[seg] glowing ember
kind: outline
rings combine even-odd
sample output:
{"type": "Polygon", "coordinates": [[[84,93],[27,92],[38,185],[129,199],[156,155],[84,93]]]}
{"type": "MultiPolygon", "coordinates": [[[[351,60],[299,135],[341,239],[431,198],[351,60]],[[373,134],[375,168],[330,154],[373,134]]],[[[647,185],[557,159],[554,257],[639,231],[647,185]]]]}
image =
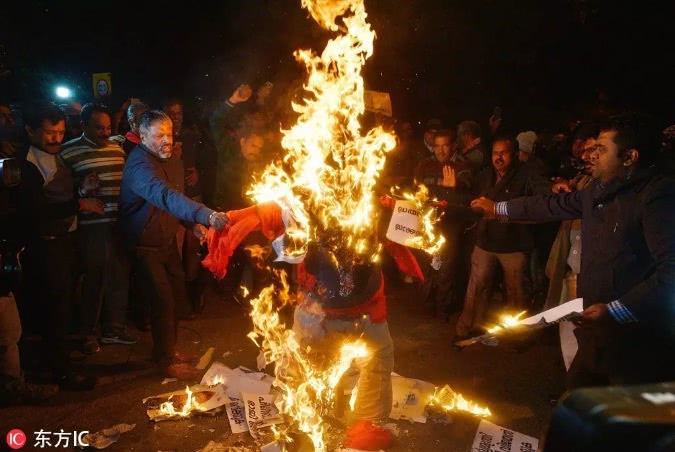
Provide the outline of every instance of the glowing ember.
{"type": "MultiPolygon", "coordinates": [[[[334,390],[342,375],[349,367],[353,359],[367,356],[367,349],[362,342],[345,343],[340,348],[338,357],[323,364],[322,360],[312,359],[310,348],[303,349],[297,341],[293,332],[285,327],[279,318],[278,309],[290,301],[286,273],[277,272],[282,287],[278,288],[270,286],[263,289],[259,297],[251,301],[254,330],[249,336],[260,346],[268,363],[274,362],[276,371],[276,386],[282,390],[282,401],[277,405],[281,412],[294,420],[298,429],[309,436],[316,451],[326,450],[323,438],[324,428],[324,417],[333,406],[334,390]]],[[[276,439],[287,440],[288,427],[278,425],[275,431],[276,439]]]]}
{"type": "Polygon", "coordinates": [[[194,397],[192,392],[187,385],[185,390],[187,398],[180,411],[177,411],[173,400],[175,396],[170,396],[167,402],[162,403],[159,408],[161,412],[169,416],[176,416],[185,417],[189,415],[192,411],[201,411],[201,407],[194,397]]]}
{"type": "Polygon", "coordinates": [[[488,333],[494,333],[504,329],[510,328],[519,324],[521,318],[525,315],[527,311],[523,311],[518,314],[514,316],[510,315],[502,315],[500,320],[500,324],[488,329],[488,333]]]}
{"type": "Polygon", "coordinates": [[[244,298],[248,297],[249,293],[249,289],[244,286],[240,286],[241,291],[244,298]]]}
{"type": "Polygon", "coordinates": [[[321,232],[336,229],[341,231],[339,248],[348,249],[360,256],[375,258],[379,248],[373,232],[377,219],[373,189],[385,161],[385,153],[395,148],[395,137],[378,127],[362,135],[359,117],[365,112],[364,87],[361,71],[366,59],[372,55],[375,33],[367,22],[363,0],[344,0],[328,2],[324,0],[303,0],[302,4],[320,25],[330,30],[345,32],[329,42],[321,55],[316,55],[310,50],[295,51],[296,59],[305,65],[309,74],[305,89],[309,95],[300,103],[293,103],[293,108],[299,115],[297,123],[288,130],[283,131],[282,145],[287,151],[283,163],[268,166],[258,182],[254,183],[248,193],[256,203],[274,201],[284,209],[290,209],[296,224],[286,229],[288,239],[284,252],[291,256],[305,253],[307,242],[313,240],[321,232]]]}
{"type": "Polygon", "coordinates": [[[482,407],[472,402],[468,401],[460,394],[455,392],[446,384],[440,391],[436,391],[430,403],[433,406],[440,408],[445,411],[463,411],[481,417],[487,417],[491,416],[490,410],[486,407],[482,407]]]}

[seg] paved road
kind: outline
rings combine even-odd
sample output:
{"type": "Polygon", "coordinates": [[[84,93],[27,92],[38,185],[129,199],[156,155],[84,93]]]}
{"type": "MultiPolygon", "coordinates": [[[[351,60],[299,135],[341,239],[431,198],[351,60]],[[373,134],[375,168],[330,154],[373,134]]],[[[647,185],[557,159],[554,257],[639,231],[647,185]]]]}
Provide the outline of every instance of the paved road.
{"type": "MultiPolygon", "coordinates": [[[[389,322],[396,349],[396,372],[404,376],[425,380],[438,385],[448,384],[455,390],[478,403],[489,406],[494,414],[490,420],[499,425],[539,438],[544,437],[552,410],[548,401],[551,395],[560,391],[562,384],[557,347],[543,340],[521,353],[478,345],[459,351],[450,347],[455,316],[448,321],[434,318],[419,298],[419,288],[394,281],[388,283],[389,322]]],[[[142,341],[134,346],[106,345],[101,353],[85,358],[81,364],[101,376],[101,384],[93,391],[86,393],[62,393],[47,407],[15,407],[0,410],[0,433],[3,439],[11,428],[20,428],[27,433],[29,446],[34,440],[36,431],[96,431],[121,423],[136,424],[136,428],[122,436],[109,450],[170,451],[196,451],[212,440],[223,440],[231,435],[226,417],[200,417],[154,424],[148,421],[141,401],[144,397],[184,387],[185,383],[178,382],[161,385],[162,377],[154,371],[149,360],[151,339],[149,333],[141,333],[142,341]]],[[[179,332],[180,348],[184,351],[202,354],[208,347],[216,347],[215,357],[232,367],[242,365],[254,368],[257,351],[253,343],[245,337],[250,330],[250,321],[240,305],[210,292],[207,308],[199,320],[184,323],[179,332]]],[[[400,434],[390,451],[469,451],[480,419],[457,413],[449,424],[398,422],[400,434]]]]}

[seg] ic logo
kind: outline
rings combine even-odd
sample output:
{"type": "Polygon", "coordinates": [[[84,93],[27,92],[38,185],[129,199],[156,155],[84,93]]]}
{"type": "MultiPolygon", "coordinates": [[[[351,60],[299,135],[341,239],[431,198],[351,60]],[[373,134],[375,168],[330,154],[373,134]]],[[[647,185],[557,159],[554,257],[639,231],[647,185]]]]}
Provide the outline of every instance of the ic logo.
{"type": "Polygon", "coordinates": [[[25,434],[22,430],[18,429],[13,429],[7,433],[6,438],[7,445],[14,450],[23,448],[26,443],[27,438],[25,434]]]}

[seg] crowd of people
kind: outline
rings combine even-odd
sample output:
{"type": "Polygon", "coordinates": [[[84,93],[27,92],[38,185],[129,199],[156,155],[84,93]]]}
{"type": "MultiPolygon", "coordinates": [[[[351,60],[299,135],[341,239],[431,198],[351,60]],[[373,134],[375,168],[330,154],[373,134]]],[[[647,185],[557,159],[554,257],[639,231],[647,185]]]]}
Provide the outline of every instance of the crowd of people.
{"type": "MultiPolygon", "coordinates": [[[[93,389],[97,379],[73,372],[69,365],[72,346],[67,337],[75,331],[79,352],[94,355],[104,344],[133,344],[138,341],[127,324],[152,332],[154,361],[165,376],[189,379],[198,375],[187,357],[175,351],[177,321],[194,319],[204,308],[204,287],[213,280],[201,265],[206,228],[223,229],[231,219],[224,213],[251,205],[245,194],[252,175],[282,154],[278,118],[267,102],[273,86],[267,83],[255,91],[243,84],[208,114],[187,118],[182,101],[169,97],[156,109],[138,99],[129,99],[117,113],[100,103],[57,105],[46,101],[23,105],[20,128],[9,105],[0,103],[1,157],[17,157],[22,170],[20,184],[8,190],[16,239],[26,246],[22,252],[23,284],[3,294],[0,304],[0,404],[41,400],[57,391],[56,386],[28,384],[19,360],[19,338],[39,337],[40,365],[29,370],[65,390],[93,389]]],[[[438,119],[427,120],[423,136],[417,137],[412,123],[374,115],[372,122],[396,133],[398,145],[389,155],[377,186],[382,195],[394,186],[411,188],[424,183],[434,197],[447,203],[438,227],[447,242],[440,254],[440,267],[424,254],[414,252],[425,276],[422,283],[403,271],[386,275],[420,286],[432,314],[447,318],[456,313],[455,340],[481,334],[503,309],[537,311],[583,296],[585,310],[574,332],[580,348],[568,372],[568,387],[673,380],[675,371],[672,352],[675,330],[675,185],[671,178],[675,129],[660,131],[643,115],[613,113],[584,118],[558,129],[510,133],[496,116],[483,125],[470,119],[453,126],[438,119]]],[[[250,269],[243,243],[233,255],[228,276],[236,288],[250,269]]],[[[387,222],[388,215],[383,208],[380,221],[387,222]]]]}

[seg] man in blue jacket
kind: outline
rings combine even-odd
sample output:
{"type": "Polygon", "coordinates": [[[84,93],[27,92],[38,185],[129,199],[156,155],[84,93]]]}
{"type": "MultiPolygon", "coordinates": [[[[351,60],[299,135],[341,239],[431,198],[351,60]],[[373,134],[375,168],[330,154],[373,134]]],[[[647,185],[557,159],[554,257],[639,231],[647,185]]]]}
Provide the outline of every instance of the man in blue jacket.
{"type": "Polygon", "coordinates": [[[658,150],[657,134],[652,133],[639,116],[616,116],[602,125],[590,161],[594,181],[584,190],[554,195],[524,197],[496,203],[484,197],[472,201],[472,207],[482,210],[486,218],[507,221],[554,221],[582,218],[582,248],[581,271],[578,277],[578,295],[583,297],[584,307],[582,325],[574,331],[580,345],[568,372],[567,385],[569,389],[586,386],[601,386],[611,384],[642,384],[675,380],[675,355],[672,351],[675,344],[675,200],[675,181],[671,178],[658,174],[655,163],[658,150]]]}
{"type": "Polygon", "coordinates": [[[160,111],[152,110],[144,113],[140,119],[140,143],[130,154],[123,171],[119,204],[119,223],[134,260],[134,265],[143,297],[150,303],[153,341],[153,356],[167,376],[179,378],[192,378],[197,376],[197,371],[186,363],[187,359],[175,351],[176,335],[176,300],[185,297],[184,276],[175,238],[180,220],[202,238],[205,234],[205,224],[219,230],[229,221],[224,213],[216,212],[182,194],[180,189],[184,175],[174,170],[177,166],[170,164],[173,146],[172,122],[168,115],[160,111]]]}

